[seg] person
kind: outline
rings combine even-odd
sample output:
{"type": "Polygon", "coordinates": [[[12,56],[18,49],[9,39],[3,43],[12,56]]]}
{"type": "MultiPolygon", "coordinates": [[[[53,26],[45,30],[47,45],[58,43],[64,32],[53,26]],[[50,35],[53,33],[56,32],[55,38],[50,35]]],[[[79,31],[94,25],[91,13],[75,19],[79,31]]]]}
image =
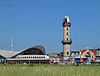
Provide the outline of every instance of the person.
{"type": "Polygon", "coordinates": [[[75,64],[77,67],[79,65],[77,61],[75,64]]]}

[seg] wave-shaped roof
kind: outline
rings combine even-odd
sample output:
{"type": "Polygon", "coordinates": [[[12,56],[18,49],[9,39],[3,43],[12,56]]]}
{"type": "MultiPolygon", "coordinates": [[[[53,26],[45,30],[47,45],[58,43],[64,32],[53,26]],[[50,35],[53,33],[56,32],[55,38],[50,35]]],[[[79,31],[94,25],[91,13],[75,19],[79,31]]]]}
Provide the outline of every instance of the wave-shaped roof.
{"type": "Polygon", "coordinates": [[[13,56],[17,54],[18,52],[13,51],[1,50],[0,51],[0,55],[6,58],[8,58],[13,56]]]}
{"type": "MultiPolygon", "coordinates": [[[[0,50],[0,55],[6,58],[9,58],[17,55],[21,53],[22,52],[24,52],[31,49],[39,49],[42,53],[44,56],[45,54],[45,48],[42,46],[35,46],[31,47],[21,51],[10,51],[4,50],[0,50]]],[[[37,50],[33,50],[35,51],[37,50]]]]}

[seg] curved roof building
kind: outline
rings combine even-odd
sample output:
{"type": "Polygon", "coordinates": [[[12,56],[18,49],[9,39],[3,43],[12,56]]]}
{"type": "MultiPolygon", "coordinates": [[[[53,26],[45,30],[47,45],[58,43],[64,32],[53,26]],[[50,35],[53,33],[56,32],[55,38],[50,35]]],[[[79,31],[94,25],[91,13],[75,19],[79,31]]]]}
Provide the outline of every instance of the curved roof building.
{"type": "Polygon", "coordinates": [[[45,48],[42,46],[33,46],[35,47],[31,47],[21,51],[16,52],[14,51],[10,51],[0,50],[0,60],[1,64],[3,61],[3,63],[12,64],[28,64],[33,63],[31,64],[38,63],[46,63],[46,65],[49,60],[50,62],[49,56],[45,55],[45,48]]]}
{"type": "Polygon", "coordinates": [[[13,58],[17,56],[18,55],[45,55],[45,48],[42,46],[33,46],[35,47],[28,48],[24,50],[16,52],[14,51],[10,51],[0,50],[0,54],[2,57],[9,58],[13,58]]]}

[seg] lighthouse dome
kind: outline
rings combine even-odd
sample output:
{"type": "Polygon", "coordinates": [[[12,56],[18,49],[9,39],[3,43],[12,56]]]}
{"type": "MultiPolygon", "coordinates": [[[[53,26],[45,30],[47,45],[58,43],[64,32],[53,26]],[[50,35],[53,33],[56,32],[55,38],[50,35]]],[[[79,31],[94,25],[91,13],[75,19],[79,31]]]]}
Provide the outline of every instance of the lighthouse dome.
{"type": "Polygon", "coordinates": [[[68,22],[69,22],[69,16],[65,16],[65,21],[68,22]]]}

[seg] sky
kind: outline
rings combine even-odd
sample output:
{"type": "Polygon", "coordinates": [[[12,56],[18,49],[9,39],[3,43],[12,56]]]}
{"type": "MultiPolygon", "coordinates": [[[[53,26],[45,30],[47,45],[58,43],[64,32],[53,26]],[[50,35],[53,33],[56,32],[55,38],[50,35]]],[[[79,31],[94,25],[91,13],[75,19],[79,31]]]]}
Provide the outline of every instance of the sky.
{"type": "Polygon", "coordinates": [[[19,51],[33,46],[40,45],[44,46],[46,53],[55,53],[62,52],[63,50],[63,46],[61,42],[63,39],[63,28],[62,23],[66,14],[69,16],[71,24],[71,37],[72,41],[71,50],[74,51],[86,49],[90,48],[93,49],[100,48],[100,0],[0,0],[0,49],[6,50],[10,50],[11,37],[12,39],[13,37],[14,45],[14,51],[19,51]]]}

